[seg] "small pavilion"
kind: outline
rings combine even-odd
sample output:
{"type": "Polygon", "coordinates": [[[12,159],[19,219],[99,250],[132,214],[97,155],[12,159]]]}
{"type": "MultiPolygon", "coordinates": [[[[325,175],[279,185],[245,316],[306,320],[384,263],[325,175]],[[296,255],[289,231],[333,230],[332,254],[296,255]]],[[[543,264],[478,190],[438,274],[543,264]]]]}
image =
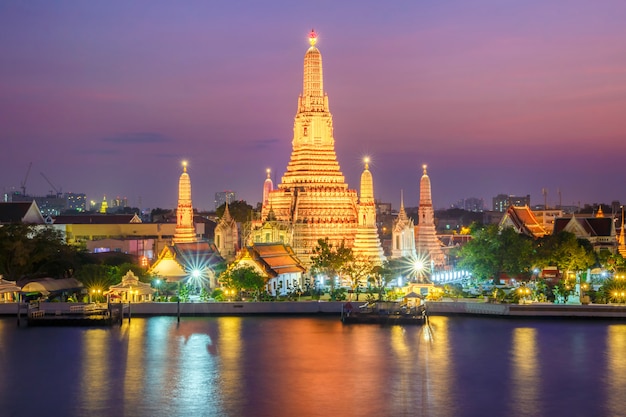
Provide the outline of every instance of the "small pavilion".
{"type": "Polygon", "coordinates": [[[130,269],[123,278],[120,284],[110,286],[108,291],[104,294],[109,297],[114,296],[119,297],[119,302],[134,302],[132,303],[148,302],[152,301],[155,290],[149,284],[141,282],[138,279],[130,269]]]}
{"type": "Polygon", "coordinates": [[[17,286],[15,281],[4,280],[0,274],[0,303],[14,302],[18,299],[17,295],[22,289],[18,286],[17,286]]]}

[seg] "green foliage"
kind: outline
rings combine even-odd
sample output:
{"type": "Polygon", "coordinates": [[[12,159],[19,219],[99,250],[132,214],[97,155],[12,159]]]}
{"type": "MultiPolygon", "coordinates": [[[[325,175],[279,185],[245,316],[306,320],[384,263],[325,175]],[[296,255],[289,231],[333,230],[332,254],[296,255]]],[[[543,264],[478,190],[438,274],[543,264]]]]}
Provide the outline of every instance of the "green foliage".
{"type": "MultiPolygon", "coordinates": [[[[244,223],[252,219],[253,207],[243,200],[229,202],[229,212],[231,216],[236,222],[240,223],[244,223]]],[[[225,210],[225,204],[223,204],[216,209],[216,215],[221,218],[225,210]]]]}
{"type": "Polygon", "coordinates": [[[336,247],[331,244],[327,238],[318,240],[318,244],[313,250],[314,255],[311,258],[312,264],[310,268],[312,274],[325,276],[330,279],[331,292],[335,287],[335,277],[339,276],[344,270],[349,263],[354,261],[354,256],[351,248],[346,247],[343,240],[340,245],[336,247]]]}
{"type": "Polygon", "coordinates": [[[346,293],[347,293],[345,288],[336,288],[338,289],[331,290],[329,294],[330,296],[330,300],[333,301],[342,301],[346,300],[347,296],[346,293]]]}
{"type": "Polygon", "coordinates": [[[557,267],[559,271],[580,271],[585,270],[595,264],[596,260],[595,254],[591,246],[588,241],[576,238],[574,234],[567,232],[561,232],[555,235],[548,235],[538,240],[536,253],[535,264],[540,267],[553,266],[557,267]]]}
{"type": "Polygon", "coordinates": [[[393,279],[398,273],[398,271],[401,267],[401,262],[397,260],[386,260],[380,265],[374,266],[372,269],[372,274],[370,277],[370,283],[373,284],[375,290],[378,295],[378,300],[382,300],[386,293],[386,288],[393,279]]]}
{"type": "Polygon", "coordinates": [[[206,302],[210,300],[210,295],[205,287],[202,287],[200,293],[199,297],[201,301],[206,302]]]}
{"type": "Polygon", "coordinates": [[[497,284],[501,274],[505,273],[511,276],[517,276],[528,272],[531,265],[531,257],[533,246],[531,239],[524,235],[520,235],[512,228],[499,229],[497,225],[489,225],[479,230],[469,242],[463,246],[459,255],[461,259],[459,263],[459,268],[470,270],[474,277],[483,280],[491,279],[497,284]]]}
{"type": "Polygon", "coordinates": [[[115,267],[101,264],[84,264],[76,271],[76,279],[83,283],[84,287],[88,290],[93,288],[102,290],[103,292],[109,289],[110,286],[117,283],[114,279],[114,275],[116,271],[115,267]]]}
{"type": "Polygon", "coordinates": [[[616,279],[612,278],[605,281],[603,285],[598,289],[596,296],[596,302],[613,303],[626,303],[626,279],[620,278],[616,279]]]}
{"type": "Polygon", "coordinates": [[[61,232],[49,226],[39,226],[19,224],[11,224],[0,227],[0,272],[5,279],[16,280],[26,277],[41,277],[46,276],[54,278],[67,278],[72,277],[81,260],[81,255],[79,249],[65,243],[61,232]]]}
{"type": "Polygon", "coordinates": [[[112,275],[111,278],[114,283],[120,283],[123,277],[123,276],[127,274],[129,270],[142,282],[146,282],[147,283],[151,282],[154,277],[147,273],[145,269],[138,265],[133,263],[124,263],[117,266],[112,267],[111,271],[112,275]]]}
{"type": "Polygon", "coordinates": [[[223,287],[237,290],[237,293],[244,291],[249,291],[253,293],[255,300],[258,300],[261,290],[266,284],[266,278],[258,272],[254,267],[246,265],[242,266],[233,265],[233,266],[222,273],[219,277],[219,281],[223,287]]]}
{"type": "Polygon", "coordinates": [[[373,262],[369,258],[361,257],[356,257],[345,264],[342,269],[343,276],[347,278],[352,291],[357,294],[357,301],[359,291],[363,284],[366,283],[367,279],[372,273],[374,266],[373,262]]]}
{"type": "Polygon", "coordinates": [[[181,285],[181,286],[178,292],[178,296],[181,302],[187,302],[189,301],[190,291],[191,289],[189,285],[181,285]]]}

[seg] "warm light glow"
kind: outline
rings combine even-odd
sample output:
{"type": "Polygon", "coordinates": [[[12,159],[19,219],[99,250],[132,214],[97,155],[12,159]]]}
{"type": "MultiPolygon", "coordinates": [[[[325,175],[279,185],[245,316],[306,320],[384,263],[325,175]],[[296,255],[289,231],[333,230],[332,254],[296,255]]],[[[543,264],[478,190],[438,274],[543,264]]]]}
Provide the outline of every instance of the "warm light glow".
{"type": "Polygon", "coordinates": [[[313,28],[309,34],[309,42],[311,46],[315,46],[317,41],[317,35],[314,29],[313,28]]]}
{"type": "Polygon", "coordinates": [[[184,161],[183,159],[182,164],[184,171],[185,172],[187,171],[187,167],[188,163],[185,159],[184,161]]]}

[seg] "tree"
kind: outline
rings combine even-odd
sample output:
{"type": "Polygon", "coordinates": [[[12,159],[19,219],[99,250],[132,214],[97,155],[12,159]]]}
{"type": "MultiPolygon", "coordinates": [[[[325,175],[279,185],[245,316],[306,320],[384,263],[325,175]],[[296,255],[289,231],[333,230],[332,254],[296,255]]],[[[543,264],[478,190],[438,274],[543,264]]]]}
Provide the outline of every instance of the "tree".
{"type": "Polygon", "coordinates": [[[65,243],[61,232],[48,226],[39,226],[19,224],[11,224],[0,227],[0,273],[8,280],[18,280],[22,278],[37,277],[67,278],[72,277],[80,262],[80,250],[65,243]]]}
{"type": "Polygon", "coordinates": [[[343,271],[346,264],[354,259],[352,249],[345,246],[345,241],[342,241],[340,245],[335,247],[329,241],[327,237],[323,239],[318,239],[318,244],[313,250],[314,254],[311,258],[312,264],[310,269],[314,275],[323,275],[330,279],[331,293],[335,291],[335,279],[343,271]]]}
{"type": "Polygon", "coordinates": [[[596,261],[596,256],[589,242],[585,240],[577,239],[575,235],[568,232],[563,231],[553,235],[547,235],[539,240],[536,251],[536,265],[542,268],[548,266],[556,267],[559,271],[570,272],[576,272],[585,270],[593,265],[596,261]]]}
{"type": "Polygon", "coordinates": [[[397,272],[400,267],[400,263],[396,260],[386,260],[380,265],[374,266],[372,270],[372,274],[370,281],[375,285],[375,289],[378,294],[378,300],[383,300],[386,292],[386,288],[393,279],[397,272]]]}
{"type": "Polygon", "coordinates": [[[266,278],[258,272],[254,267],[247,265],[240,266],[234,265],[223,272],[219,277],[219,281],[223,287],[234,289],[239,293],[244,290],[253,292],[255,300],[258,300],[262,288],[266,285],[266,278]]]}
{"type": "MultiPolygon", "coordinates": [[[[229,212],[231,216],[236,222],[240,223],[244,223],[252,219],[253,207],[243,200],[229,202],[229,212]]],[[[223,204],[216,209],[216,215],[221,218],[225,210],[225,204],[223,204]]]]}
{"type": "Polygon", "coordinates": [[[375,265],[370,258],[358,256],[360,257],[355,257],[344,265],[341,272],[348,280],[352,293],[356,293],[356,301],[359,301],[359,291],[361,286],[372,273],[372,271],[375,265]]]}
{"type": "Polygon", "coordinates": [[[499,229],[498,225],[489,225],[479,230],[468,243],[464,245],[459,254],[460,258],[459,267],[470,271],[476,278],[484,280],[491,279],[497,284],[502,273],[512,276],[528,273],[532,263],[533,244],[531,239],[527,236],[518,234],[514,229],[510,228],[499,229]]]}

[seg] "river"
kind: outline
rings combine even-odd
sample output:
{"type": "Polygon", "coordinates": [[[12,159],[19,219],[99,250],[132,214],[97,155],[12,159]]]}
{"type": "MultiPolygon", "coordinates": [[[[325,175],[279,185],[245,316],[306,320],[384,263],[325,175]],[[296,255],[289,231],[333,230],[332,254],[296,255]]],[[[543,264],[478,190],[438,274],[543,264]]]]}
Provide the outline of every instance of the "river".
{"type": "Polygon", "coordinates": [[[7,417],[36,416],[364,416],[615,416],[626,415],[626,324],[607,321],[505,319],[466,317],[431,317],[429,326],[342,325],[338,317],[271,317],[240,317],[182,318],[178,324],[175,317],[132,318],[132,322],[109,328],[40,328],[17,327],[14,318],[0,318],[0,415],[7,417]]]}

